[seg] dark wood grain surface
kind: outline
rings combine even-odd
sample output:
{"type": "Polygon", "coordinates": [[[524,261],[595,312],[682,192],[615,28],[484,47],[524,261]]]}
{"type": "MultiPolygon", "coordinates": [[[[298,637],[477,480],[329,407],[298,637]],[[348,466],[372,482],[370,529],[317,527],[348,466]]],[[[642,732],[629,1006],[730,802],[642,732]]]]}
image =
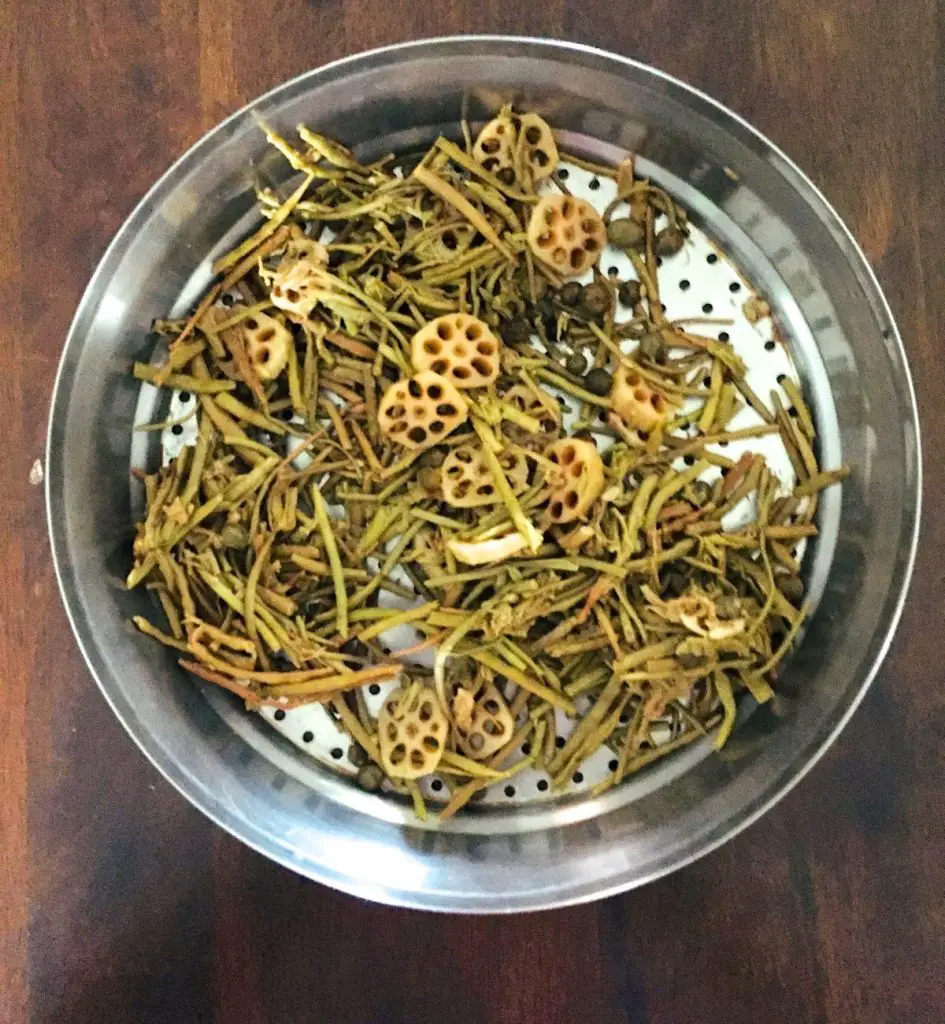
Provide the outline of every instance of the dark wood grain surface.
{"type": "Polygon", "coordinates": [[[0,0],[0,722],[0,1023],[189,1022],[544,1024],[623,1021],[677,1024],[945,1022],[945,596],[945,370],[941,325],[945,319],[945,143],[942,126],[945,10],[933,0],[636,0],[546,0],[542,3],[444,0],[44,0],[0,0]],[[573,38],[646,60],[702,88],[753,121],[810,172],[849,223],[879,274],[906,337],[923,415],[928,477],[924,539],[912,596],[893,652],[860,711],[821,765],[760,824],[695,865],[641,891],[582,908],[510,919],[445,918],[374,907],[302,881],[248,850],[207,822],[164,783],[124,735],[87,675],[71,637],[53,577],[34,462],[42,457],[48,401],[63,337],[83,288],[111,235],[149,184],[201,133],[254,96],[300,71],[359,49],[414,37],[465,31],[501,31],[573,38]]]}

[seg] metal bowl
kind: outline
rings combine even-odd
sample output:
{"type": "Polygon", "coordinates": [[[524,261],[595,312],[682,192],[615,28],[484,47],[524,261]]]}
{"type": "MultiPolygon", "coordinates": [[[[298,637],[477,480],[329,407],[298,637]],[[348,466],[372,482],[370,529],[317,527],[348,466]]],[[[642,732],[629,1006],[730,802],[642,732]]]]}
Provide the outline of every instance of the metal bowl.
{"type": "Polygon", "coordinates": [[[844,726],[879,666],[901,612],[915,552],[921,488],[918,429],[913,391],[900,339],[881,291],[854,240],[820,193],[788,158],[737,116],[678,81],[618,56],[563,43],[503,38],[457,38],[401,45],[340,61],[284,84],[214,129],[173,166],[140,203],[109,247],[80,305],[63,354],[52,408],[47,453],[47,502],[53,551],[63,598],[81,649],[106,699],[143,752],[194,805],[248,845],[304,875],[369,899],[419,908],[471,912],[536,910],[605,896],[661,876],[714,848],[755,820],[805,774],[844,726]],[[784,329],[815,409],[824,461],[846,460],[854,474],[821,503],[821,539],[805,560],[811,592],[820,599],[808,631],[781,679],[776,706],[759,709],[742,721],[723,757],[696,746],[601,798],[567,798],[541,806],[473,811],[440,830],[416,826],[396,803],[363,792],[305,757],[261,721],[227,702],[211,702],[164,651],[126,626],[130,615],[146,611],[147,597],[116,585],[129,569],[131,511],[128,472],[138,387],[127,372],[129,359],[148,356],[151,319],[192,304],[209,279],[209,262],[252,224],[252,165],[263,175],[282,174],[266,154],[258,117],[285,131],[303,120],[354,145],[365,157],[426,147],[441,131],[455,136],[461,116],[480,120],[502,99],[545,112],[573,151],[607,160],[629,148],[657,165],[658,176],[769,300],[784,329]]]}

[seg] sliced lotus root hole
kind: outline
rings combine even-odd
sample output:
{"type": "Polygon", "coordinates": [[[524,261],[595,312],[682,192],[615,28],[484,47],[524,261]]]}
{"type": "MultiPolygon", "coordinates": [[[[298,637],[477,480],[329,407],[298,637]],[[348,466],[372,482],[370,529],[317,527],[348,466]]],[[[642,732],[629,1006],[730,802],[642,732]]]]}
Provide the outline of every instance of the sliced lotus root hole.
{"type": "Polygon", "coordinates": [[[501,115],[486,124],[477,137],[472,150],[473,158],[487,170],[494,174],[514,167],[514,154],[517,138],[517,132],[513,120],[508,115],[501,115]]]}
{"type": "Polygon", "coordinates": [[[317,291],[323,284],[323,271],[328,262],[328,253],[324,246],[314,240],[302,237],[290,242],[272,280],[271,293],[273,304],[304,319],[308,317],[318,302],[317,291]]]}
{"type": "Polygon", "coordinates": [[[568,195],[550,195],[542,198],[535,206],[529,222],[527,235],[529,247],[534,255],[565,278],[580,276],[597,262],[606,244],[606,228],[599,214],[589,203],[568,195]]]}
{"type": "Polygon", "coordinates": [[[557,167],[559,160],[558,150],[551,128],[544,119],[535,114],[525,114],[520,117],[519,135],[524,152],[525,159],[529,166],[534,181],[540,181],[550,176],[557,167]]]}
{"type": "Polygon", "coordinates": [[[505,699],[494,685],[488,685],[476,702],[469,722],[455,725],[458,746],[465,755],[476,760],[482,760],[491,756],[504,746],[512,738],[514,731],[514,720],[505,699]]]}
{"type": "MultiPolygon", "coordinates": [[[[495,486],[495,482],[481,450],[470,444],[464,444],[451,451],[446,457],[441,467],[441,487],[444,500],[455,507],[468,508],[499,504],[502,500],[495,486]]],[[[522,493],[528,487],[528,462],[523,454],[508,452],[500,457],[499,462],[514,493],[522,493]]]]}
{"type": "Polygon", "coordinates": [[[413,687],[407,690],[399,689],[391,693],[381,709],[378,718],[380,757],[384,769],[391,778],[413,780],[436,770],[447,742],[448,722],[434,692],[426,687],[413,687]]]}
{"type": "Polygon", "coordinates": [[[444,438],[466,419],[468,412],[467,402],[450,381],[434,372],[427,370],[391,385],[383,395],[378,408],[378,421],[383,433],[408,448],[417,448],[436,443],[444,438]]]}
{"type": "Polygon", "coordinates": [[[583,516],[603,492],[604,486],[603,462],[592,442],[568,438],[558,441],[547,450],[546,456],[561,469],[549,481],[551,492],[547,514],[553,523],[568,523],[583,516]]]}
{"type": "Polygon", "coordinates": [[[274,318],[262,313],[256,313],[242,322],[244,343],[248,357],[261,381],[275,380],[286,366],[289,356],[289,348],[293,343],[292,334],[284,325],[274,318]]]}
{"type": "Polygon", "coordinates": [[[310,305],[308,293],[311,289],[309,282],[301,281],[294,288],[290,285],[285,287],[278,284],[273,286],[272,293],[274,304],[286,310],[306,317],[314,306],[314,299],[310,305]]]}
{"type": "Polygon", "coordinates": [[[430,322],[414,335],[411,344],[411,357],[415,371],[430,370],[451,380],[458,388],[467,389],[486,386],[494,382],[499,372],[499,341],[484,322],[468,314],[448,314],[430,322]]]}
{"type": "Polygon", "coordinates": [[[649,432],[666,422],[674,406],[665,396],[651,386],[634,367],[622,364],[614,375],[610,398],[612,408],[628,427],[649,432]]]}
{"type": "Polygon", "coordinates": [[[555,399],[548,395],[548,402],[543,402],[530,388],[523,384],[514,386],[504,393],[503,400],[520,411],[526,413],[539,421],[541,434],[545,440],[551,439],[560,429],[561,422],[560,407],[555,399]]]}
{"type": "Polygon", "coordinates": [[[422,262],[443,262],[466,251],[471,244],[476,230],[470,226],[457,223],[417,245],[416,252],[417,258],[422,262]]]}

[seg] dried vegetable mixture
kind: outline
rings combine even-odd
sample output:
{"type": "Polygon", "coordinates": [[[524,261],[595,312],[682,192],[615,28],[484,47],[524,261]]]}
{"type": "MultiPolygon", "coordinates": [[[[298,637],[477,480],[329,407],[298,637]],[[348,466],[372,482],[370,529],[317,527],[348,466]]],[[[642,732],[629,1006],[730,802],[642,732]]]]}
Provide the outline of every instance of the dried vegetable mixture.
{"type": "Polygon", "coordinates": [[[137,617],[138,628],[179,651],[183,668],[240,696],[251,709],[319,702],[349,734],[360,785],[402,792],[426,815],[418,780],[433,772],[446,783],[447,818],[491,785],[537,765],[561,789],[588,756],[606,744],[615,757],[601,792],[661,756],[709,733],[720,748],[731,732],[741,694],[766,702],[806,612],[795,544],[814,535],[818,492],[844,475],[820,470],[814,452],[815,425],[796,385],[783,383],[788,403],[750,391],[743,363],[728,344],[699,333],[699,323],[668,321],[660,301],[658,265],[683,249],[688,231],[686,214],[662,189],[635,175],[632,157],[613,169],[567,160],[617,180],[617,198],[602,214],[568,191],[554,135],[542,117],[505,108],[463,147],[443,138],[407,170],[390,158],[366,166],[335,141],[300,126],[296,144],[266,131],[298,176],[292,194],[259,189],[263,226],[215,265],[216,281],[187,320],[157,322],[168,353],[159,365],[135,364],[138,379],[193,394],[198,439],[157,473],[142,474],[147,510],[137,529],[129,587],[149,587],[165,610],[164,628],[137,617]],[[778,433],[795,469],[797,485],[785,491],[759,454],[729,460],[712,444],[778,433]],[[637,277],[619,282],[597,267],[608,242],[628,253],[637,277]],[[416,643],[392,653],[382,643],[388,630],[406,623],[416,631],[416,643]],[[369,712],[362,688],[397,680],[376,719],[369,712]],[[734,432],[729,423],[747,402],[762,424],[734,432]],[[748,501],[751,523],[727,529],[725,516],[748,501]],[[577,721],[566,740],[558,735],[555,710],[577,721]],[[580,407],[566,425],[561,396],[580,407]]]}

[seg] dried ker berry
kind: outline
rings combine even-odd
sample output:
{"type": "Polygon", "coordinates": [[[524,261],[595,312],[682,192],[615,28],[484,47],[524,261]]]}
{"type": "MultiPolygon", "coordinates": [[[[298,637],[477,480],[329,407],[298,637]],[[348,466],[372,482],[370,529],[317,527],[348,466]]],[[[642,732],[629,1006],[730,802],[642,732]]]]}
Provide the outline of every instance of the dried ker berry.
{"type": "Polygon", "coordinates": [[[500,329],[501,338],[511,346],[519,346],[528,345],[533,331],[532,326],[525,317],[517,317],[503,324],[500,329]]]}
{"type": "Polygon", "coordinates": [[[609,394],[612,386],[612,376],[609,371],[600,367],[591,370],[584,378],[584,386],[587,391],[597,396],[603,397],[609,394]]]}
{"type": "Polygon", "coordinates": [[[617,248],[624,249],[641,249],[645,242],[645,232],[643,226],[631,218],[620,218],[611,221],[607,228],[608,241],[617,248]]]}
{"type": "Polygon", "coordinates": [[[591,318],[598,317],[606,313],[610,306],[611,298],[608,288],[602,284],[595,283],[588,286],[584,289],[584,293],[580,308],[581,313],[591,318]]]}
{"type": "Polygon", "coordinates": [[[673,225],[669,225],[660,231],[656,236],[654,243],[654,247],[657,257],[667,257],[677,254],[683,247],[687,236],[682,229],[673,225]]]}
{"type": "Polygon", "coordinates": [[[635,280],[629,280],[621,283],[618,290],[618,298],[621,303],[626,306],[633,307],[639,303],[642,297],[642,289],[639,281],[635,280]]]}
{"type": "Polygon", "coordinates": [[[583,376],[587,368],[587,358],[583,353],[577,352],[569,356],[566,363],[566,368],[569,372],[578,377],[583,376]]]}
{"type": "Polygon", "coordinates": [[[567,283],[558,291],[558,299],[564,305],[573,308],[580,304],[584,295],[584,287],[577,282],[572,281],[567,283]]]}
{"type": "Polygon", "coordinates": [[[661,363],[665,361],[667,354],[667,346],[661,334],[654,331],[643,335],[639,343],[638,352],[641,357],[653,363],[661,363]]]}

